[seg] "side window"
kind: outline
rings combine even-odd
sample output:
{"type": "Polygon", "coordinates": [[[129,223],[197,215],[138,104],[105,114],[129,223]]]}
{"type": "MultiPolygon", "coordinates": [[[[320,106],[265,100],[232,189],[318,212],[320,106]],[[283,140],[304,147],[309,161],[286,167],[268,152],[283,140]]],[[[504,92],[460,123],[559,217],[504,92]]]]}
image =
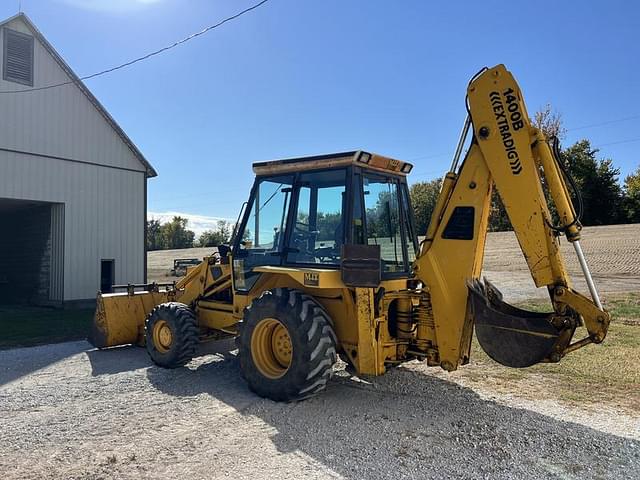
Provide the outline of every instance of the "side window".
{"type": "Polygon", "coordinates": [[[291,197],[293,179],[291,175],[262,180],[257,184],[249,213],[246,219],[237,249],[234,253],[234,277],[236,288],[240,290],[250,290],[259,274],[250,271],[255,266],[280,265],[288,209],[291,197]]]}
{"type": "Polygon", "coordinates": [[[403,214],[404,224],[404,240],[408,254],[408,261],[410,265],[415,261],[417,252],[416,249],[416,244],[417,238],[414,229],[413,214],[408,189],[405,183],[401,187],[401,192],[402,204],[404,215],[403,214]]]}
{"type": "Polygon", "coordinates": [[[241,247],[252,250],[278,251],[283,239],[283,234],[286,223],[286,214],[291,192],[291,185],[271,180],[265,180],[259,184],[242,238],[241,247]]]}
{"type": "Polygon", "coordinates": [[[367,245],[380,245],[383,271],[389,273],[405,271],[405,267],[403,251],[403,239],[401,234],[400,219],[400,212],[398,198],[398,184],[393,180],[371,175],[365,175],[363,179],[367,245]]]}
{"type": "Polygon", "coordinates": [[[353,175],[353,211],[351,229],[352,227],[352,242],[355,244],[365,244],[364,235],[364,226],[362,202],[362,193],[361,191],[362,181],[360,172],[353,175]]]}

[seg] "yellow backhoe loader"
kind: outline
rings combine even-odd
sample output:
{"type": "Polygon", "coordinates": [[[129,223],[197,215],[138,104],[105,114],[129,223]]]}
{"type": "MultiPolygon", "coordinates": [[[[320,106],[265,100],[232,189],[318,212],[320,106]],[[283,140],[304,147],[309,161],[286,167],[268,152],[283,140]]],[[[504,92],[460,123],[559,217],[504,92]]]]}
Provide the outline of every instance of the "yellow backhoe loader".
{"type": "Polygon", "coordinates": [[[252,166],[257,177],[230,243],[189,271],[185,278],[172,285],[129,285],[121,293],[100,294],[90,340],[98,348],[127,344],[145,345],[154,363],[169,368],[185,365],[195,355],[198,343],[235,336],[242,373],[253,392],[277,401],[299,400],[325,388],[338,354],[360,375],[382,375],[388,367],[416,358],[451,372],[468,361],[474,328],[481,347],[497,362],[512,367],[526,367],[541,362],[558,362],[565,355],[588,344],[603,342],[611,318],[600,302],[579,243],[581,226],[566,183],[572,184],[558,156],[557,146],[530,122],[519,87],[510,72],[500,65],[480,72],[470,81],[467,93],[467,115],[451,167],[446,176],[423,242],[418,241],[406,179],[412,164],[363,151],[257,163],[252,166]],[[536,286],[547,287],[553,309],[551,313],[531,313],[506,304],[495,286],[480,280],[492,192],[495,187],[505,207],[536,286]],[[588,298],[573,289],[558,246],[561,235],[573,244],[592,296],[588,298]],[[585,337],[571,341],[578,326],[585,337]],[[460,163],[470,133],[469,149],[460,163]],[[548,205],[552,203],[557,214],[551,215],[548,205]]]}

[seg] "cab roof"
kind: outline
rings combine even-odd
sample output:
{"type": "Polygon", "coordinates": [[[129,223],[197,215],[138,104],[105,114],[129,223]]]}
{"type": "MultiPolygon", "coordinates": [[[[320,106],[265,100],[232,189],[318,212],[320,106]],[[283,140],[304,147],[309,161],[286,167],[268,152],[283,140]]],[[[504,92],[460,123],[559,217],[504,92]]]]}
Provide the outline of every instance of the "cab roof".
{"type": "Polygon", "coordinates": [[[294,158],[253,163],[253,170],[256,175],[260,176],[311,170],[337,168],[352,165],[357,165],[364,168],[382,172],[398,174],[405,176],[410,172],[413,167],[412,163],[405,162],[365,151],[359,150],[322,155],[294,158]]]}

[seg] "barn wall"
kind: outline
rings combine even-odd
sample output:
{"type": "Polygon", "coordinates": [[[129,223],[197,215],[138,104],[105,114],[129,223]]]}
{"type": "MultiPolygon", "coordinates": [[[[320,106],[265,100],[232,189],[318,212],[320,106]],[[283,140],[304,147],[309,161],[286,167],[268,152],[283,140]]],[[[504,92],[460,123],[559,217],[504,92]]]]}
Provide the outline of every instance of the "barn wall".
{"type": "MultiPolygon", "coordinates": [[[[64,204],[52,212],[52,221],[64,223],[64,277],[63,284],[64,300],[93,299],[100,285],[100,259],[115,259],[115,283],[143,283],[144,269],[145,173],[66,161],[0,150],[0,198],[23,199],[64,204]]],[[[53,249],[62,241],[59,236],[51,239],[53,249]]]]}
{"type": "MultiPolygon", "coordinates": [[[[0,148],[29,153],[50,155],[67,159],[113,166],[141,171],[146,169],[131,150],[96,107],[74,83],[64,86],[26,93],[8,94],[0,95],[0,148]]],[[[22,90],[67,82],[71,79],[50,53],[35,37],[34,46],[34,85],[31,87],[3,80],[0,73],[0,90],[5,91],[22,90]]],[[[33,36],[33,31],[18,17],[4,26],[33,36]]],[[[3,44],[3,35],[0,34],[0,66],[2,66],[3,44]]]]}

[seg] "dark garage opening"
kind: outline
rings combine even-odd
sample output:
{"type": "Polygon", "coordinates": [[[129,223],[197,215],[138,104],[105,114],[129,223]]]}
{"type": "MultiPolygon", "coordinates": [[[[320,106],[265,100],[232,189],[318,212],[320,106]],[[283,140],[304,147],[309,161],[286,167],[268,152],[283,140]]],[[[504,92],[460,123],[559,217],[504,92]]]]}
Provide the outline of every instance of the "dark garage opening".
{"type": "Polygon", "coordinates": [[[54,258],[52,246],[55,242],[55,235],[52,240],[52,209],[55,204],[20,200],[0,199],[0,247],[0,304],[23,304],[42,305],[51,304],[55,296],[52,291],[52,268],[59,264],[59,260],[54,258]]]}

